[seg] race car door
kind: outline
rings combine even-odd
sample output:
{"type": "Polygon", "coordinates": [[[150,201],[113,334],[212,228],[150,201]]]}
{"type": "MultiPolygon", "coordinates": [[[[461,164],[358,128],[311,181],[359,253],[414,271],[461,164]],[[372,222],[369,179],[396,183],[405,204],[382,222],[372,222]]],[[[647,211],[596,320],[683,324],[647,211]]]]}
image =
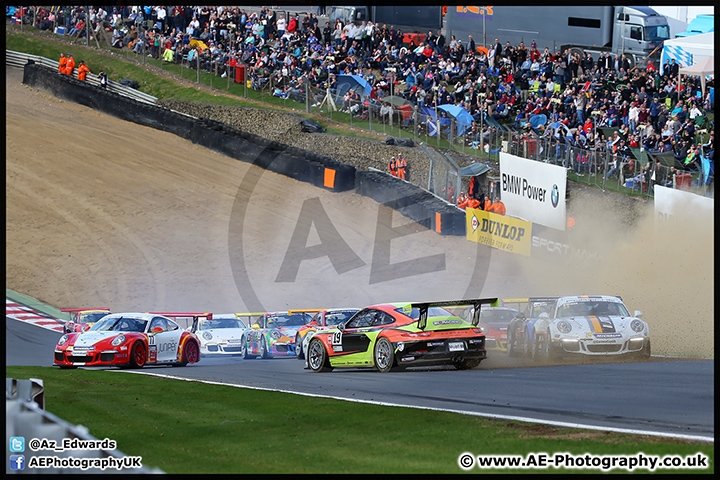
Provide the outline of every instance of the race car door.
{"type": "Polygon", "coordinates": [[[154,317],[151,322],[148,329],[148,339],[149,347],[148,362],[164,363],[177,361],[177,353],[179,346],[180,340],[183,330],[174,321],[161,317],[154,317]]]}
{"type": "MultiPolygon", "coordinates": [[[[379,310],[368,309],[358,313],[346,324],[341,336],[342,351],[344,355],[353,354],[357,354],[357,364],[366,364],[368,360],[368,352],[378,332],[383,326],[394,322],[394,318],[386,313],[379,310]]],[[[350,357],[346,360],[350,361],[350,357]]]]}

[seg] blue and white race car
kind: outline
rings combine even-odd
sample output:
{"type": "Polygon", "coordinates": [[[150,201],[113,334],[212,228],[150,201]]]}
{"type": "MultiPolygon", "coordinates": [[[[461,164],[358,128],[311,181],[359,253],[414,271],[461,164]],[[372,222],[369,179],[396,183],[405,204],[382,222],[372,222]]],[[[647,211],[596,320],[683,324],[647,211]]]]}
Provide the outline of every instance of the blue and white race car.
{"type": "Polygon", "coordinates": [[[651,354],[651,344],[648,324],[640,319],[642,313],[636,310],[632,316],[619,296],[598,296],[573,296],[532,298],[528,299],[528,309],[526,315],[514,319],[510,324],[508,330],[508,351],[511,355],[531,357],[535,360],[541,361],[575,355],[582,355],[600,357],[630,355],[648,359],[651,354]]]}

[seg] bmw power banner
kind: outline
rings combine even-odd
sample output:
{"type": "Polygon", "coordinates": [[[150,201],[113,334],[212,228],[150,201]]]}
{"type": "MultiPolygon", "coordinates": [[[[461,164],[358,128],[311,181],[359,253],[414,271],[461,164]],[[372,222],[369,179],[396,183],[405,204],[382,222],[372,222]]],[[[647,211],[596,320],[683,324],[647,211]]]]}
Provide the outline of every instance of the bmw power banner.
{"type": "Polygon", "coordinates": [[[506,207],[508,215],[524,218],[531,222],[561,230],[565,230],[566,224],[566,193],[567,171],[563,167],[526,159],[505,153],[500,151],[500,178],[501,198],[506,207]]]}
{"type": "Polygon", "coordinates": [[[484,245],[514,253],[529,256],[531,251],[532,223],[522,220],[472,208],[466,208],[467,234],[467,239],[484,245]]]}

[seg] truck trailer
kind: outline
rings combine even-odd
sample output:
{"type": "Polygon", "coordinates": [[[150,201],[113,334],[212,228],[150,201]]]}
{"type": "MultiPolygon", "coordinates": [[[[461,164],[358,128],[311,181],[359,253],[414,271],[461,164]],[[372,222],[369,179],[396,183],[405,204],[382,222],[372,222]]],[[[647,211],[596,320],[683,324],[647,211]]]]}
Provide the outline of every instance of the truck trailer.
{"type": "Polygon", "coordinates": [[[339,7],[330,7],[330,19],[331,25],[338,18],[345,24],[352,21],[357,25],[361,25],[363,21],[382,24],[400,29],[403,33],[417,33],[426,34],[432,30],[436,35],[443,26],[442,6],[341,6],[339,7]]]}
{"type": "Polygon", "coordinates": [[[649,7],[639,6],[592,6],[498,6],[482,7],[460,6],[448,7],[445,18],[447,39],[454,35],[457,39],[465,41],[471,34],[477,45],[488,47],[492,46],[496,37],[503,46],[509,41],[511,45],[516,46],[523,42],[528,49],[533,41],[541,52],[547,47],[554,53],[558,51],[589,51],[596,60],[600,53],[607,52],[620,55],[625,54],[633,66],[655,52],[650,58],[657,63],[659,56],[659,46],[671,36],[667,18],[649,7]]]}

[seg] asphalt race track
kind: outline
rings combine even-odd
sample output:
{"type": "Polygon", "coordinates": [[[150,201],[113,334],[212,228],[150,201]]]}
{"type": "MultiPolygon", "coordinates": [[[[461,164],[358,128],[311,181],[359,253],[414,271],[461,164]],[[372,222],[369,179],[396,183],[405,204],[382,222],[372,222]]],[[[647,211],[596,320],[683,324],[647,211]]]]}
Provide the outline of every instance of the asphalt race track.
{"type": "MultiPolygon", "coordinates": [[[[303,362],[294,358],[281,358],[244,360],[238,357],[205,357],[197,364],[180,369],[169,367],[149,367],[135,372],[257,388],[339,398],[355,401],[383,403],[453,411],[492,417],[521,419],[546,423],[614,430],[650,433],[665,436],[714,440],[714,366],[712,360],[685,360],[655,359],[645,362],[622,362],[537,366],[529,366],[518,360],[515,367],[506,368],[509,359],[503,354],[490,352],[490,357],[475,370],[461,371],[436,367],[381,374],[373,370],[355,369],[316,374],[304,369],[303,362]]],[[[52,351],[58,338],[58,333],[6,318],[6,365],[52,366],[52,351]]]]}

